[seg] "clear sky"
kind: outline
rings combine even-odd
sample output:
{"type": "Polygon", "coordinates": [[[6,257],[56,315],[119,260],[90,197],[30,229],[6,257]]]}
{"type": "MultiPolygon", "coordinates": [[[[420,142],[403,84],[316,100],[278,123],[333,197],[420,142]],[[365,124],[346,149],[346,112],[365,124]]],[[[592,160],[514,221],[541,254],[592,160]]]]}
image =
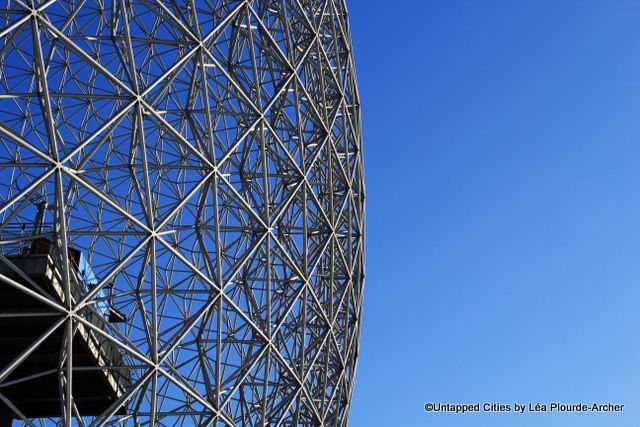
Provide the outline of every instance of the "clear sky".
{"type": "Polygon", "coordinates": [[[351,426],[525,426],[640,427],[640,2],[628,0],[550,0],[424,1],[348,0],[362,104],[367,184],[367,273],[360,359],[351,415],[351,426]],[[423,412],[424,402],[474,403],[479,402],[554,402],[572,403],[614,402],[626,404],[622,414],[437,414],[423,412]]]}

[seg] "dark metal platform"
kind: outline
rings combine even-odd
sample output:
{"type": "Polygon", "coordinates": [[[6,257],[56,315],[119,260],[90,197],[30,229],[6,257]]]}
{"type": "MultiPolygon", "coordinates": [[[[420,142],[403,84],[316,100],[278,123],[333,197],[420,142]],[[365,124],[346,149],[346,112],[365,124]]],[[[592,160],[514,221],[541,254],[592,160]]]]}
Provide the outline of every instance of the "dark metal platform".
{"type": "MultiPolygon", "coordinates": [[[[74,402],[81,415],[99,415],[124,393],[131,383],[129,371],[122,368],[123,363],[121,354],[114,344],[79,322],[74,323],[75,330],[72,343],[72,360],[73,364],[72,383],[74,402]]],[[[63,405],[64,376],[60,374],[66,369],[65,356],[65,329],[64,322],[7,377],[0,388],[0,392],[7,398],[28,418],[60,417],[63,405]]],[[[6,283],[0,283],[0,370],[9,365],[31,344],[65,315],[6,283]]],[[[24,273],[56,302],[63,302],[65,291],[62,285],[60,270],[55,266],[51,256],[47,254],[27,254],[5,258],[24,273]]],[[[0,262],[0,273],[31,289],[35,290],[33,285],[7,264],[0,262]]],[[[85,309],[82,316],[98,329],[105,330],[107,320],[95,310],[85,309]]],[[[12,418],[18,418],[14,411],[0,402],[0,418],[5,418],[0,424],[10,425],[12,418]]],[[[70,273],[73,297],[77,299],[84,291],[74,274],[70,273]]]]}

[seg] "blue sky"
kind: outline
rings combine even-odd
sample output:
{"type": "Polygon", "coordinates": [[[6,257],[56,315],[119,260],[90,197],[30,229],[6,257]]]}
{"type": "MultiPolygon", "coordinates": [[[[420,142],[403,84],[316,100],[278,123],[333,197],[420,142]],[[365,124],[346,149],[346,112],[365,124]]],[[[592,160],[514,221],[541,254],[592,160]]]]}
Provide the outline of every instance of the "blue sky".
{"type": "Polygon", "coordinates": [[[367,182],[367,276],[360,359],[351,415],[351,426],[640,426],[640,60],[640,3],[633,1],[410,1],[394,5],[382,0],[350,0],[349,6],[362,104],[367,182]],[[476,402],[614,402],[626,404],[622,414],[428,414],[421,409],[426,401],[459,403],[476,402]]]}

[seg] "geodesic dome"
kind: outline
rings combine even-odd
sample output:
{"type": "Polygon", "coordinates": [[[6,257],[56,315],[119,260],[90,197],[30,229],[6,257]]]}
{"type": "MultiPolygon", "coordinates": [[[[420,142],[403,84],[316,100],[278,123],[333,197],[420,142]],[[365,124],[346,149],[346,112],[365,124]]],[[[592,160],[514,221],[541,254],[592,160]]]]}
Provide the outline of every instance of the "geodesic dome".
{"type": "Polygon", "coordinates": [[[214,426],[347,425],[358,347],[363,279],[364,190],[359,106],[345,0],[174,0],[7,0],[0,13],[0,422],[28,425],[209,425],[214,426]]]}

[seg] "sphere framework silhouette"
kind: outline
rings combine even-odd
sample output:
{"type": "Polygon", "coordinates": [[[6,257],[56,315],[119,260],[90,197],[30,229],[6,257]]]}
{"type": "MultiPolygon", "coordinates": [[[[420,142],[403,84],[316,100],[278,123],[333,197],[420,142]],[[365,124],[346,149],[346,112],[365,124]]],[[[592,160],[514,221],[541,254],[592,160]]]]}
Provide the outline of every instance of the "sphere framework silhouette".
{"type": "Polygon", "coordinates": [[[345,0],[194,0],[176,1],[144,0],[9,0],[0,12],[0,339],[6,344],[0,351],[0,418],[22,425],[203,425],[218,426],[315,425],[346,426],[358,352],[364,269],[364,192],[359,103],[345,0]]]}

